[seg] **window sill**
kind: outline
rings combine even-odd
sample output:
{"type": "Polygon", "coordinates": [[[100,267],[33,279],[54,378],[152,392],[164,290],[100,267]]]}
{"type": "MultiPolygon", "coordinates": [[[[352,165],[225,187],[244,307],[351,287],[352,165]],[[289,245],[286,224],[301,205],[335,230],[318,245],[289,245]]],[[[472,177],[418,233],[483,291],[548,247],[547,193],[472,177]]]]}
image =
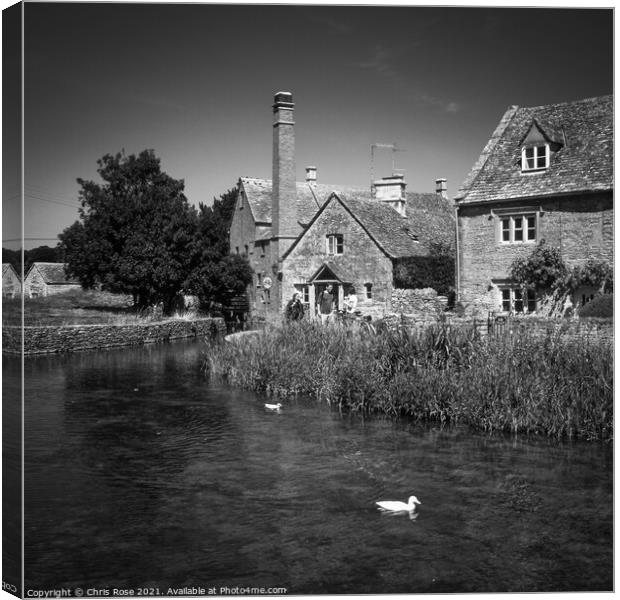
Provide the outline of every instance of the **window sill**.
{"type": "Polygon", "coordinates": [[[498,247],[502,247],[523,246],[535,245],[537,244],[537,240],[530,240],[526,241],[504,242],[498,242],[497,245],[498,247]]]}
{"type": "Polygon", "coordinates": [[[548,167],[544,168],[536,169],[522,170],[521,171],[521,175],[534,175],[544,173],[548,171],[548,167]]]}

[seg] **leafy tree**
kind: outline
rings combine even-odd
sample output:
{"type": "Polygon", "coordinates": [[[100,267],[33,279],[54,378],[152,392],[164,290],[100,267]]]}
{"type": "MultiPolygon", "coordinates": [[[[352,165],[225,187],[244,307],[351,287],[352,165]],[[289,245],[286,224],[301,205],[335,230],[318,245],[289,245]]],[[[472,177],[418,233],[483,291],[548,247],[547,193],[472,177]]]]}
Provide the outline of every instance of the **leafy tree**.
{"type": "Polygon", "coordinates": [[[35,262],[49,262],[58,263],[63,262],[61,249],[57,247],[51,247],[44,245],[24,251],[25,263],[25,272],[27,272],[31,265],[35,262]]]}
{"type": "Polygon", "coordinates": [[[232,189],[213,201],[213,206],[199,205],[197,230],[194,242],[193,255],[193,266],[189,281],[189,288],[199,299],[201,305],[206,308],[212,303],[226,304],[234,295],[241,295],[252,280],[252,269],[247,259],[241,256],[229,256],[229,229],[238,193],[238,189],[232,189]]]}
{"type": "Polygon", "coordinates": [[[513,280],[524,287],[529,287],[541,292],[546,293],[553,291],[563,286],[568,275],[568,270],[562,259],[561,255],[558,249],[549,246],[542,239],[540,243],[527,257],[514,259],[510,269],[510,275],[513,280]]]}
{"type": "Polygon", "coordinates": [[[2,263],[10,263],[14,267],[18,274],[21,273],[22,259],[21,250],[13,250],[5,248],[2,248],[2,263]]]}
{"type": "Polygon", "coordinates": [[[219,261],[205,261],[195,272],[195,279],[192,289],[199,298],[201,306],[206,307],[213,303],[226,304],[235,296],[244,294],[248,284],[252,281],[252,268],[244,257],[236,255],[223,256],[219,261]]]}
{"type": "Polygon", "coordinates": [[[99,286],[113,292],[133,294],[135,307],[143,308],[162,301],[165,313],[170,311],[177,296],[187,283],[197,225],[196,211],[188,202],[183,192],[185,182],[172,178],[160,169],[160,161],[151,150],[145,150],[138,155],[108,154],[98,161],[98,172],[104,184],[81,179],[79,219],[59,235],[69,274],[78,278],[85,289],[99,286]]]}
{"type": "MultiPolygon", "coordinates": [[[[24,250],[24,273],[26,273],[34,262],[64,262],[62,256],[61,248],[44,245],[28,250],[24,250]]],[[[3,248],[2,253],[3,263],[10,263],[20,274],[22,261],[21,250],[14,250],[3,248]]]]}

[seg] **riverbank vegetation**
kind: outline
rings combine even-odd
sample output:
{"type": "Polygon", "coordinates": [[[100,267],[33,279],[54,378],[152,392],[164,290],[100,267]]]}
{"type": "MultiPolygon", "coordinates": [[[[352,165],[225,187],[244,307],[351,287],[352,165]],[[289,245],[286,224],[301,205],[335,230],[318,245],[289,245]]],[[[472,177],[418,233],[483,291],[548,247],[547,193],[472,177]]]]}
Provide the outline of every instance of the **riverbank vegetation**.
{"type": "Polygon", "coordinates": [[[315,323],[301,322],[247,336],[233,342],[223,342],[206,350],[204,366],[210,377],[226,381],[230,384],[281,398],[307,394],[344,410],[386,414],[445,424],[467,424],[479,430],[544,434],[550,436],[610,441],[613,437],[613,350],[609,342],[564,335],[559,331],[525,330],[502,336],[481,336],[472,328],[441,323],[418,330],[399,328],[375,331],[367,327],[322,327],[315,323]]]}

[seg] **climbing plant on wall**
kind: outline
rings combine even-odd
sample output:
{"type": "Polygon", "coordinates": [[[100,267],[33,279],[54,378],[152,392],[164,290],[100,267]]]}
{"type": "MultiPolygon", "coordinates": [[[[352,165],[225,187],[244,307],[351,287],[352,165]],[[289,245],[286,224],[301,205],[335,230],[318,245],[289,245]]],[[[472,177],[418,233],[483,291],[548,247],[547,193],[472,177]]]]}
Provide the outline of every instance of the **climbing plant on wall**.
{"type": "Polygon", "coordinates": [[[454,287],[455,281],[455,257],[454,250],[451,246],[440,243],[432,243],[430,249],[429,256],[422,256],[399,258],[394,261],[393,280],[395,288],[410,289],[432,288],[440,295],[448,295],[454,287]]]}

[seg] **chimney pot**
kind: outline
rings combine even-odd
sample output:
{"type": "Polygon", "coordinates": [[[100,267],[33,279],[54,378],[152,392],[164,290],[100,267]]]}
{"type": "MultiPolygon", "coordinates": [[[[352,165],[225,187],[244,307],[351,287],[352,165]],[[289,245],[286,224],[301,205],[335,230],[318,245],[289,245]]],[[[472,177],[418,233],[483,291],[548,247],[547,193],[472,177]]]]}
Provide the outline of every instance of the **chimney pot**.
{"type": "Polygon", "coordinates": [[[440,178],[436,179],[436,192],[437,194],[441,194],[444,198],[448,198],[447,187],[447,180],[444,178],[440,178]]]}
{"type": "Polygon", "coordinates": [[[294,105],[292,93],[283,91],[279,91],[274,96],[274,103],[273,108],[275,113],[279,108],[290,108],[292,109],[294,105]]]}
{"type": "Polygon", "coordinates": [[[307,167],[306,168],[306,182],[316,183],[317,179],[317,168],[314,166],[309,166],[307,167]]]}

